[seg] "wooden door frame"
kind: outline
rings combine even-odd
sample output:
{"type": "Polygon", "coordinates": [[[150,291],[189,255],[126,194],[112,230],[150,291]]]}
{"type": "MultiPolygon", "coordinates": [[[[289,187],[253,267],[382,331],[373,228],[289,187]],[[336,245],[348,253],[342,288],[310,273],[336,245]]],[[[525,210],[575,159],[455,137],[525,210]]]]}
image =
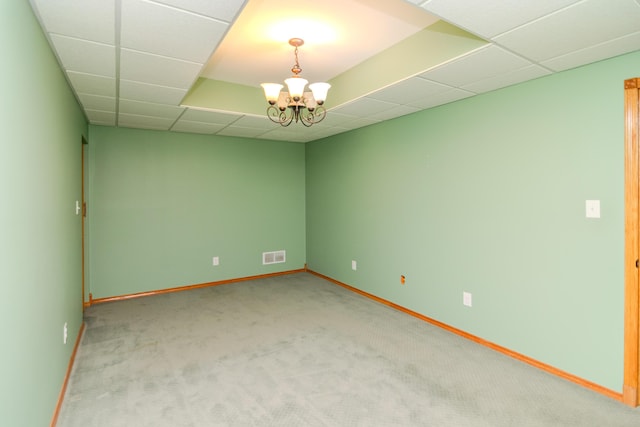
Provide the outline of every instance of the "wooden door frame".
{"type": "Polygon", "coordinates": [[[640,165],[640,139],[640,78],[633,78],[625,81],[624,91],[625,137],[625,285],[624,330],[624,361],[623,402],[630,406],[635,407],[640,404],[639,386],[640,382],[640,295],[639,283],[640,235],[639,201],[640,165]]]}
{"type": "Polygon", "coordinates": [[[82,137],[81,162],[81,253],[82,251],[81,260],[81,270],[82,277],[81,281],[82,285],[82,308],[83,312],[87,305],[85,301],[85,275],[86,271],[85,264],[86,260],[85,253],[86,248],[85,243],[86,210],[85,189],[85,171],[86,173],[85,165],[86,147],[88,144],[84,136],[82,137]]]}

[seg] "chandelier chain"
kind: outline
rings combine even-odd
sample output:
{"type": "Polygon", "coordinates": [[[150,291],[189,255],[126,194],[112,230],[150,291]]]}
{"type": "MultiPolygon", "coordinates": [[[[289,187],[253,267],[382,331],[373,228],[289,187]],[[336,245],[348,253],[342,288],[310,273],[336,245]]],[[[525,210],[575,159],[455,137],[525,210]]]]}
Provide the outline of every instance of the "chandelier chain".
{"type": "Polygon", "coordinates": [[[296,76],[302,71],[301,67],[299,65],[298,52],[298,48],[299,47],[295,46],[294,53],[295,59],[295,63],[292,69],[291,70],[294,74],[296,76]]]}

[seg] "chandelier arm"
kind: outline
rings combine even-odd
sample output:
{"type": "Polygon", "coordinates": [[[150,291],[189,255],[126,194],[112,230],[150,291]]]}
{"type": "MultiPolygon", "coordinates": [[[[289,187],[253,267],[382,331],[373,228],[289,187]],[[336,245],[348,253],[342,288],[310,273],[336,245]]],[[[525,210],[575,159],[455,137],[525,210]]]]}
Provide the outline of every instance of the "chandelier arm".
{"type": "Polygon", "coordinates": [[[317,106],[316,108],[312,110],[308,109],[301,114],[301,121],[306,127],[310,127],[314,124],[321,122],[326,116],[326,112],[325,108],[321,106],[317,106]]]}
{"type": "Polygon", "coordinates": [[[279,124],[284,127],[288,126],[293,122],[294,117],[292,113],[289,117],[287,114],[287,110],[282,110],[272,105],[267,108],[267,115],[270,120],[275,123],[279,124]]]}

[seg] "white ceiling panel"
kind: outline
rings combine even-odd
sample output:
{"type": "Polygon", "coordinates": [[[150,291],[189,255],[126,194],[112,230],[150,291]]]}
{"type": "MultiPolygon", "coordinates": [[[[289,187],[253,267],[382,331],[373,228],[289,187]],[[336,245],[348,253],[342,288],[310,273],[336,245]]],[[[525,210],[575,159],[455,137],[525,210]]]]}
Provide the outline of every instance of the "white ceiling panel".
{"type": "Polygon", "coordinates": [[[454,88],[447,91],[431,95],[424,98],[420,100],[412,102],[408,105],[421,109],[430,108],[452,102],[469,97],[474,96],[475,93],[459,89],[454,88]]]}
{"type": "Polygon", "coordinates": [[[441,84],[418,77],[413,77],[388,87],[375,92],[366,97],[386,102],[400,104],[406,104],[419,99],[427,95],[444,91],[450,88],[441,84]]]}
{"type": "Polygon", "coordinates": [[[220,20],[230,23],[237,15],[246,2],[243,0],[226,0],[222,1],[200,0],[157,0],[157,2],[169,5],[220,20]]]}
{"type": "Polygon", "coordinates": [[[482,93],[491,91],[500,88],[505,87],[529,80],[531,80],[552,73],[550,71],[542,67],[535,65],[531,65],[520,69],[484,79],[476,82],[461,86],[461,89],[476,93],[482,93]]]}
{"type": "Polygon", "coordinates": [[[171,131],[184,132],[190,133],[213,134],[223,129],[227,125],[208,123],[198,122],[194,122],[181,119],[177,122],[171,127],[171,131]]]}
{"type": "Polygon", "coordinates": [[[32,0],[36,5],[48,32],[113,45],[115,44],[115,0],[32,0]]]}
{"type": "Polygon", "coordinates": [[[219,124],[223,124],[226,125],[235,122],[241,116],[239,115],[230,114],[212,111],[200,110],[190,108],[181,116],[181,120],[219,124]]]}
{"type": "Polygon", "coordinates": [[[200,64],[165,57],[126,49],[121,49],[120,66],[121,70],[120,77],[126,80],[144,82],[155,85],[166,86],[181,89],[188,89],[197,77],[201,67],[200,64]]]}
{"type": "Polygon", "coordinates": [[[499,0],[470,1],[466,0],[432,0],[424,3],[422,7],[431,13],[485,38],[492,38],[507,31],[534,20],[572,4],[579,2],[581,0],[547,0],[525,1],[513,0],[509,1],[499,0]]]}
{"type": "Polygon", "coordinates": [[[112,77],[116,76],[115,46],[54,34],[50,34],[51,40],[62,63],[65,70],[73,71],[101,76],[112,77]]]}
{"type": "Polygon", "coordinates": [[[370,118],[376,121],[380,121],[389,120],[398,117],[414,113],[421,110],[419,108],[406,105],[398,105],[389,109],[373,115],[370,118]]]}
{"type": "Polygon", "coordinates": [[[216,20],[162,5],[139,0],[122,0],[122,16],[121,47],[203,64],[207,61],[228,28],[228,24],[216,20]]]}
{"type": "Polygon", "coordinates": [[[615,56],[630,52],[637,50],[640,45],[640,31],[636,33],[607,42],[585,48],[547,61],[543,61],[541,64],[550,69],[556,71],[561,71],[580,66],[586,64],[596,62],[602,58],[611,55],[615,56]]]}
{"type": "Polygon", "coordinates": [[[640,26],[640,4],[634,0],[586,0],[563,10],[528,24],[495,38],[495,42],[530,59],[539,62],[544,61],[630,34],[637,32],[640,26]]]}
{"type": "Polygon", "coordinates": [[[120,113],[134,114],[139,115],[148,116],[171,119],[175,121],[185,108],[181,107],[145,102],[124,99],[120,98],[119,109],[120,113]]]}
{"type": "Polygon", "coordinates": [[[110,97],[80,93],[78,95],[83,106],[88,109],[94,110],[115,112],[116,108],[116,97],[110,97]]]}
{"type": "Polygon", "coordinates": [[[264,129],[241,127],[232,125],[226,127],[217,133],[219,135],[239,137],[243,137],[252,138],[258,137],[265,133],[264,129]]]}
{"type": "Polygon", "coordinates": [[[364,116],[369,117],[373,115],[387,110],[397,105],[392,103],[377,100],[377,99],[368,98],[364,97],[343,106],[338,107],[331,110],[338,113],[360,117],[364,116]]]}
{"type": "Polygon", "coordinates": [[[129,127],[147,129],[164,130],[168,130],[173,123],[172,119],[154,117],[150,117],[137,115],[124,113],[120,113],[118,117],[118,125],[124,127],[129,127]]]}
{"type": "Polygon", "coordinates": [[[454,87],[460,87],[495,76],[495,70],[500,69],[504,74],[522,68],[531,64],[530,62],[509,52],[499,47],[493,45],[489,45],[468,55],[424,73],[419,76],[454,87]]]}
{"type": "Polygon", "coordinates": [[[70,81],[77,93],[83,93],[106,96],[116,97],[116,82],[115,78],[94,75],[76,72],[72,71],[68,71],[67,74],[70,81]]]}
{"type": "Polygon", "coordinates": [[[102,111],[87,109],[85,107],[85,112],[90,123],[99,125],[110,126],[116,126],[116,116],[115,112],[107,111],[102,111]]]}
{"type": "Polygon", "coordinates": [[[352,122],[360,116],[358,116],[343,114],[334,110],[329,110],[325,118],[317,127],[317,128],[336,127],[344,128],[346,129],[350,127],[349,123],[352,122]]]}
{"type": "Polygon", "coordinates": [[[285,140],[293,142],[308,142],[308,132],[304,131],[309,129],[300,130],[293,128],[285,128],[279,127],[279,128],[269,131],[261,135],[260,137],[265,139],[280,140],[285,140]]]}
{"type": "Polygon", "coordinates": [[[266,116],[262,117],[252,116],[247,115],[241,117],[233,122],[233,126],[237,126],[241,127],[250,128],[262,129],[266,131],[272,129],[276,126],[281,126],[269,120],[266,116]]]}
{"type": "Polygon", "coordinates": [[[186,94],[188,90],[162,86],[154,85],[126,80],[120,79],[120,97],[126,99],[178,106],[186,94]]]}

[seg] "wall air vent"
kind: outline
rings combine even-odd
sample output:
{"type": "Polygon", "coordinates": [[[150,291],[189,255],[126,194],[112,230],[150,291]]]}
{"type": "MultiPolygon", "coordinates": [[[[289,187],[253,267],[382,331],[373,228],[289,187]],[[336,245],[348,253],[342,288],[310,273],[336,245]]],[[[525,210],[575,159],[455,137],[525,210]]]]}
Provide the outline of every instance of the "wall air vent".
{"type": "Polygon", "coordinates": [[[286,250],[281,250],[279,251],[267,252],[263,252],[262,257],[262,261],[263,265],[280,263],[284,263],[286,260],[286,250]]]}

